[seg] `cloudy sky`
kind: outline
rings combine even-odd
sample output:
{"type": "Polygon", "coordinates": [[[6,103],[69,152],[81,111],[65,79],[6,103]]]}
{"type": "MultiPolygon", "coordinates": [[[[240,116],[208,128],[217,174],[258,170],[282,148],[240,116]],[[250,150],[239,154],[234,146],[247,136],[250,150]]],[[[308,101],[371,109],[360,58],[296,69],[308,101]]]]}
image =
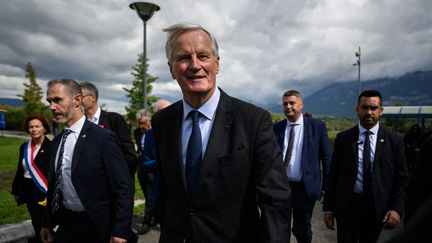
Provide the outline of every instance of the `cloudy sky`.
{"type": "MultiPolygon", "coordinates": [[[[283,91],[290,89],[298,89],[306,96],[331,83],[357,80],[357,68],[352,65],[356,60],[354,53],[361,45],[362,71],[362,80],[384,77],[396,77],[415,70],[432,70],[432,1],[428,0],[225,0],[212,1],[174,0],[152,1],[162,8],[147,22],[147,55],[149,59],[149,73],[158,78],[154,85],[154,95],[175,101],[181,98],[180,90],[168,71],[164,51],[166,35],[162,29],[178,22],[197,23],[205,27],[215,35],[220,45],[221,71],[218,77],[218,85],[232,95],[260,105],[278,102],[283,91]]],[[[23,82],[27,82],[24,69],[27,62],[31,62],[36,70],[38,83],[45,89],[47,80],[59,77],[68,77],[80,81],[90,81],[97,85],[101,93],[100,102],[106,104],[109,110],[125,113],[123,107],[129,102],[122,87],[130,87],[133,78],[131,74],[132,67],[137,63],[137,54],[142,52],[143,36],[143,24],[134,11],[129,8],[130,0],[13,0],[0,2],[0,98],[14,98],[23,91],[23,82]]]]}

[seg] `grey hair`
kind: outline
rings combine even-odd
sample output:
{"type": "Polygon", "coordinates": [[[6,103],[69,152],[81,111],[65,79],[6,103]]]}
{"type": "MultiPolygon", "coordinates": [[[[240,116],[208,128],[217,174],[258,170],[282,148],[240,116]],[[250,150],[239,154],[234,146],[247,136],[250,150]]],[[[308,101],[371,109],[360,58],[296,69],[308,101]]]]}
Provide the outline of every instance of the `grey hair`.
{"type": "MultiPolygon", "coordinates": [[[[88,94],[95,94],[96,100],[98,100],[98,90],[96,86],[92,83],[86,81],[81,83],[80,82],[80,86],[82,91],[84,90],[88,91],[88,94]]],[[[84,95],[84,92],[83,93],[84,95]]]]}
{"type": "Polygon", "coordinates": [[[75,80],[64,78],[60,78],[52,80],[49,81],[47,86],[48,88],[54,85],[55,84],[59,84],[64,85],[67,89],[68,93],[72,96],[78,95],[82,95],[82,93],[80,85],[75,80]]]}
{"type": "Polygon", "coordinates": [[[136,119],[138,120],[142,118],[143,117],[149,117],[149,113],[146,109],[142,109],[138,111],[137,111],[136,115],[136,119]]]}
{"type": "Polygon", "coordinates": [[[158,112],[158,111],[163,109],[172,104],[171,103],[171,102],[167,100],[161,99],[160,99],[154,103],[153,106],[153,111],[154,113],[158,112]]]}
{"type": "Polygon", "coordinates": [[[182,34],[188,31],[197,30],[201,30],[208,34],[211,40],[212,46],[213,55],[216,57],[219,57],[219,49],[217,41],[213,35],[208,31],[204,28],[199,25],[195,24],[178,23],[164,29],[162,30],[167,33],[167,40],[165,46],[166,58],[168,59],[168,63],[171,63],[173,58],[172,56],[173,44],[176,39],[182,34]]]}

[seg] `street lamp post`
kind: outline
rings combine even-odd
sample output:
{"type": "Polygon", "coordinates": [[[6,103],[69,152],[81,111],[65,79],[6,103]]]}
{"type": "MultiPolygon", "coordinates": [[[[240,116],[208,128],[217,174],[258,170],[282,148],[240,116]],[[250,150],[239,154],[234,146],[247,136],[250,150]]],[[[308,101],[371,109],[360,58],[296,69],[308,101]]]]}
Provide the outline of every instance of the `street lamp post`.
{"type": "Polygon", "coordinates": [[[138,16],[142,19],[143,23],[143,79],[142,83],[143,95],[143,109],[146,109],[147,105],[146,79],[146,71],[147,73],[146,66],[146,23],[152,16],[154,12],[160,10],[159,6],[155,4],[146,2],[134,2],[129,5],[129,7],[137,12],[138,16]]]}
{"type": "Polygon", "coordinates": [[[361,61],[361,50],[360,45],[357,52],[355,52],[355,56],[359,58],[358,59],[353,65],[353,66],[357,66],[358,68],[358,94],[360,97],[361,91],[361,86],[360,77],[361,61]]]}

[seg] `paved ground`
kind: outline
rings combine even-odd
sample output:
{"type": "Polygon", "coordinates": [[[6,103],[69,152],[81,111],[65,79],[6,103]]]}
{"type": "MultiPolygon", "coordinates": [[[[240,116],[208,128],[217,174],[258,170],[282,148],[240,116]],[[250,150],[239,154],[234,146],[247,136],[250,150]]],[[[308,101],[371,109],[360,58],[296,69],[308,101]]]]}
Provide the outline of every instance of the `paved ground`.
{"type": "MultiPolygon", "coordinates": [[[[323,221],[323,214],[321,208],[321,204],[317,203],[315,207],[313,218],[312,226],[314,235],[313,236],[313,243],[329,243],[336,242],[336,232],[327,229],[323,221]]],[[[159,228],[155,228],[148,233],[144,235],[140,235],[139,240],[140,243],[157,243],[159,236],[159,228]]],[[[380,238],[378,242],[381,243],[387,242],[395,233],[399,231],[401,227],[394,230],[383,230],[380,238]]],[[[137,218],[135,222],[141,222],[143,218],[137,218]]],[[[296,241],[293,236],[291,239],[291,243],[295,243],[296,241]]]]}
{"type": "MultiPolygon", "coordinates": [[[[329,243],[336,242],[336,232],[326,229],[322,218],[323,216],[321,209],[321,205],[317,202],[314,212],[312,225],[314,234],[313,239],[313,243],[329,243]]],[[[4,225],[0,227],[0,243],[9,242],[25,242],[25,240],[21,241],[11,241],[11,239],[24,239],[21,237],[28,237],[33,234],[33,230],[31,224],[29,220],[17,224],[9,225],[4,225]]],[[[140,235],[139,240],[140,243],[157,243],[159,238],[160,231],[159,227],[154,227],[150,232],[144,235],[140,235]]],[[[401,230],[401,225],[400,227],[394,230],[384,230],[381,234],[380,238],[379,243],[383,243],[390,239],[395,233],[401,230]]],[[[133,222],[134,228],[136,231],[137,226],[143,219],[142,215],[141,217],[134,217],[133,222]]],[[[292,236],[291,242],[294,243],[297,241],[292,236]]]]}

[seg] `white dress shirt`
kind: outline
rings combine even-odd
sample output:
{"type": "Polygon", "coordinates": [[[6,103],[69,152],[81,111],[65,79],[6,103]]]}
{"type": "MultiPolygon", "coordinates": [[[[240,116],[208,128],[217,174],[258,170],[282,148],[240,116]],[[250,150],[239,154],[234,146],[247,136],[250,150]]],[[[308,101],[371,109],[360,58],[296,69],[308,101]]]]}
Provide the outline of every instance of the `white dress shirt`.
{"type": "MultiPolygon", "coordinates": [[[[63,159],[62,164],[62,178],[61,189],[63,197],[63,206],[67,209],[78,212],[85,210],[81,201],[80,200],[74,187],[72,181],[71,171],[74,149],[80,133],[83,127],[86,118],[83,116],[70,127],[64,129],[69,129],[73,132],[66,138],[66,141],[64,147],[63,159]]],[[[60,146],[57,150],[56,157],[56,169],[59,155],[60,146]]]]}
{"type": "Polygon", "coordinates": [[[302,170],[301,165],[302,153],[304,133],[304,125],[303,127],[304,122],[303,115],[301,115],[298,120],[293,123],[287,120],[287,125],[285,130],[284,145],[283,149],[284,153],[283,154],[283,159],[285,160],[286,151],[288,147],[289,140],[291,127],[291,124],[295,124],[294,129],[295,134],[293,147],[290,161],[288,167],[286,167],[286,172],[290,181],[296,182],[300,182],[302,178],[302,170]]]}
{"type": "Polygon", "coordinates": [[[94,115],[94,116],[89,120],[93,123],[97,125],[98,125],[101,112],[101,108],[99,107],[98,107],[94,115]]]}
{"type": "MultiPolygon", "coordinates": [[[[217,107],[220,99],[220,92],[217,87],[212,97],[197,110],[202,114],[199,117],[199,125],[201,133],[202,143],[202,158],[204,157],[210,134],[213,124],[216,112],[217,107]]],[[[182,148],[183,166],[186,162],[187,149],[188,143],[192,130],[192,118],[189,118],[188,115],[190,111],[194,110],[191,106],[187,104],[183,98],[183,109],[182,132],[182,148]]]]}
{"type": "MultiPolygon", "coordinates": [[[[359,128],[359,135],[357,143],[358,145],[358,171],[356,181],[354,186],[353,191],[357,193],[362,193],[363,191],[363,152],[365,139],[365,135],[364,132],[368,130],[366,129],[359,124],[358,126],[359,128]]],[[[373,168],[373,164],[376,146],[377,139],[377,135],[379,128],[379,123],[377,123],[374,127],[369,130],[371,132],[369,136],[371,148],[370,149],[371,154],[370,155],[371,165],[370,163],[371,168],[373,168]]]]}

